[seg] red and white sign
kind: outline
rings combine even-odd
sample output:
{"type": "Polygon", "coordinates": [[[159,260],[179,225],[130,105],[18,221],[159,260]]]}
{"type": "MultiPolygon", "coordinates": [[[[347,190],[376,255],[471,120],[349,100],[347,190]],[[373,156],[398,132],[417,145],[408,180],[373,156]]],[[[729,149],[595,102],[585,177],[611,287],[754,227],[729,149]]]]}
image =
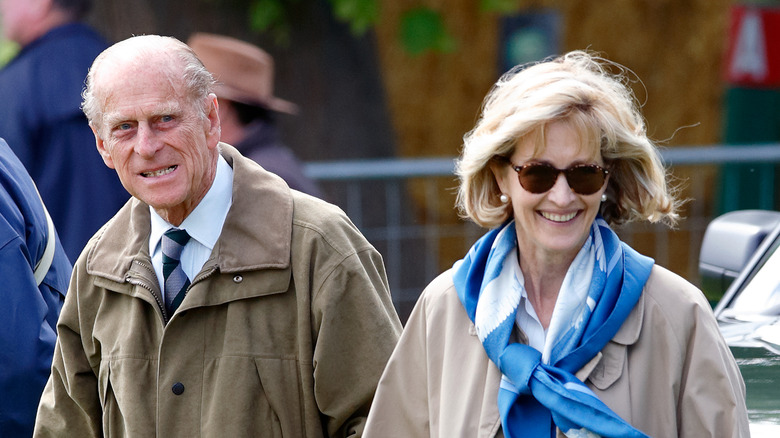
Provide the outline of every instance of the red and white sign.
{"type": "Polygon", "coordinates": [[[780,8],[773,8],[742,5],[732,6],[726,62],[726,80],[731,84],[745,86],[752,86],[769,87],[780,86],[780,8]]]}

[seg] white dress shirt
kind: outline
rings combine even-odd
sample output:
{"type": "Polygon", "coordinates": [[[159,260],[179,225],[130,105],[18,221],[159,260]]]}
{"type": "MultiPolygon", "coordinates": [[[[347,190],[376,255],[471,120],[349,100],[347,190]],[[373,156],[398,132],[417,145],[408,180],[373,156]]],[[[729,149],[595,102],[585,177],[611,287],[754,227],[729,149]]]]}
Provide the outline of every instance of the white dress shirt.
{"type": "Polygon", "coordinates": [[[595,255],[590,244],[583,247],[575,258],[565,276],[555,304],[548,329],[544,329],[528,297],[524,284],[524,278],[515,250],[507,255],[506,266],[512,266],[515,280],[512,287],[520,290],[521,297],[516,314],[516,325],[528,336],[528,344],[532,347],[543,353],[542,361],[548,364],[552,348],[559,338],[567,332],[573,324],[578,324],[573,319],[582,312],[582,306],[589,304],[588,297],[589,288],[592,277],[592,268],[595,262],[595,255]]]}
{"type": "MultiPolygon", "coordinates": [[[[183,249],[180,262],[184,272],[191,281],[198,274],[209,257],[220,234],[232,202],[232,192],[233,170],[225,160],[219,156],[214,182],[202,200],[177,228],[186,230],[191,238],[183,249]]],[[[157,214],[155,210],[150,205],[151,215],[151,231],[149,241],[149,249],[152,256],[152,263],[160,285],[160,290],[164,291],[164,283],[162,271],[162,254],[161,243],[162,235],[169,229],[174,227],[157,214]]]]}

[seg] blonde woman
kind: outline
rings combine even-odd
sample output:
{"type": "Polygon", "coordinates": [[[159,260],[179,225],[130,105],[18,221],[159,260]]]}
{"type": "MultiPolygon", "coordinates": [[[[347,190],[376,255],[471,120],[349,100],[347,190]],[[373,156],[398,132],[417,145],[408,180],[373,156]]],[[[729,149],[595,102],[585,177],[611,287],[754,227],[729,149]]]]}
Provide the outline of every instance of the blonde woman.
{"type": "Polygon", "coordinates": [[[573,437],[736,437],[749,435],[743,378],[719,331],[707,301],[697,288],[621,242],[609,225],[637,220],[675,224],[679,205],[655,146],[647,137],[643,120],[622,68],[585,52],[577,51],[511,72],[500,79],[486,99],[479,122],[466,137],[457,172],[460,179],[458,205],[464,216],[489,230],[454,267],[438,277],[423,292],[380,381],[364,435],[371,437],[550,437],[555,435],[573,437]]]}

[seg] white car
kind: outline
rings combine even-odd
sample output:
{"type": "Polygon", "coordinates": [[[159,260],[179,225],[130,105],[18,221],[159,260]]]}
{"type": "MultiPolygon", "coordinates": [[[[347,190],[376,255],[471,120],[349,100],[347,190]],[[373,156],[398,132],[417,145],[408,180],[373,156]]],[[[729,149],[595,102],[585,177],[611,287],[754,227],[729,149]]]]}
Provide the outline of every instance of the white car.
{"type": "Polygon", "coordinates": [[[780,249],[780,211],[744,210],[724,214],[711,222],[706,231],[702,245],[699,265],[703,288],[709,297],[722,295],[714,309],[720,328],[738,363],[746,384],[748,409],[753,437],[780,437],[780,249]]]}

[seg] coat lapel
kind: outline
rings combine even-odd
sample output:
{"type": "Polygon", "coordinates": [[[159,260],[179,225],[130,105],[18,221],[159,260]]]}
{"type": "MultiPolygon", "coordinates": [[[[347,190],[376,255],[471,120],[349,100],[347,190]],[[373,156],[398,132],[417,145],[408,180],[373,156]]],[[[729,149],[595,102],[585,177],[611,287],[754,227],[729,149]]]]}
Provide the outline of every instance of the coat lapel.
{"type": "Polygon", "coordinates": [[[597,389],[604,390],[616,382],[622,375],[627,357],[627,347],[637,342],[641,331],[645,304],[645,296],[643,292],[637,303],[612,340],[609,341],[599,354],[577,373],[577,377],[583,381],[587,378],[597,389]]]}

